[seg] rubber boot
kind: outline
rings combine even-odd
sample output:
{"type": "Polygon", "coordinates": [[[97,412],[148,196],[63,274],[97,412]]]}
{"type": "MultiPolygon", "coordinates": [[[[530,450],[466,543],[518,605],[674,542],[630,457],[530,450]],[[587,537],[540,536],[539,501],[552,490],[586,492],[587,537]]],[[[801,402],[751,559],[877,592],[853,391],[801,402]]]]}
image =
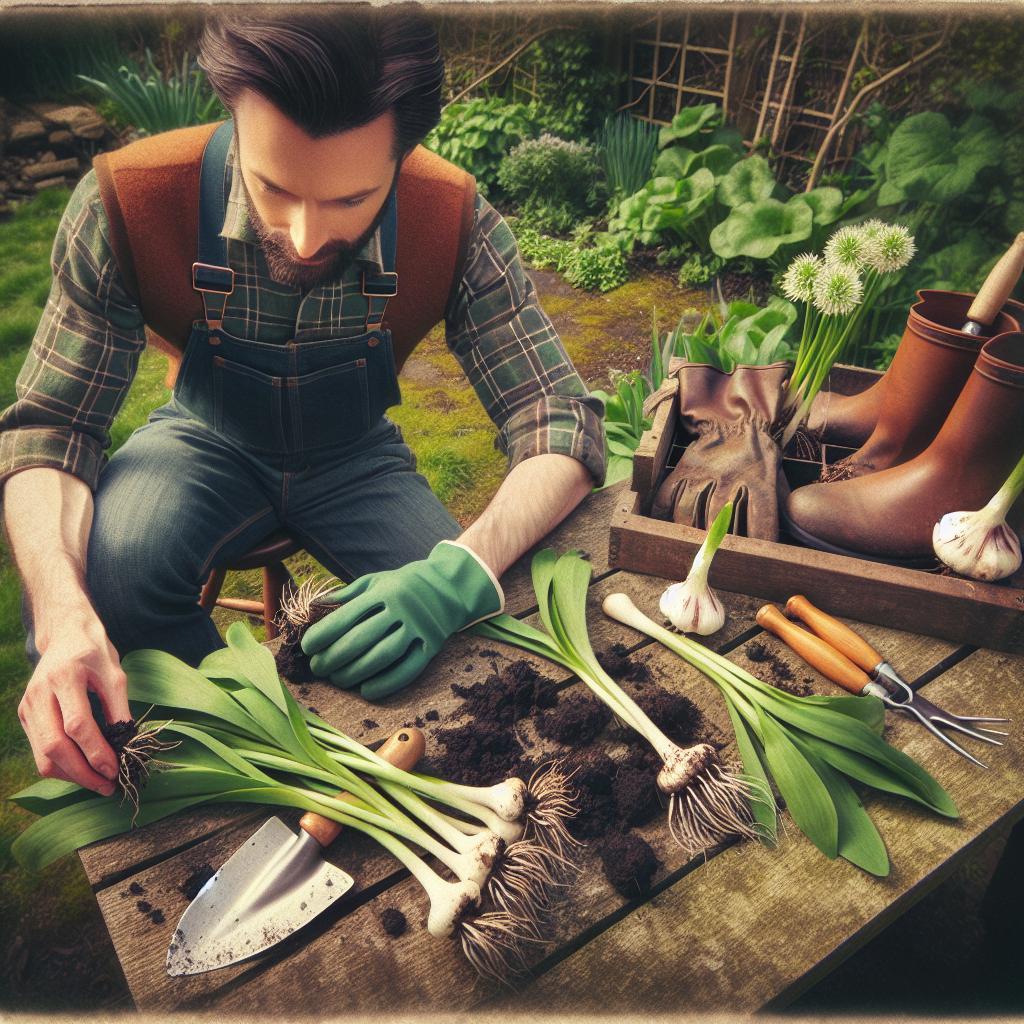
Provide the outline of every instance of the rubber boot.
{"type": "MultiPolygon", "coordinates": [[[[911,308],[906,329],[890,366],[879,380],[861,393],[849,396],[823,391],[814,400],[808,422],[808,430],[823,442],[861,449],[870,439],[872,443],[850,475],[860,475],[869,462],[880,470],[920,452],[936,433],[967,377],[977,352],[986,339],[1008,330],[1024,330],[1024,304],[1009,299],[996,322],[984,339],[960,331],[975,294],[924,289],[917,293],[918,301],[911,308]],[[948,401],[943,400],[941,412],[928,416],[929,426],[914,431],[909,448],[919,445],[915,451],[904,449],[906,430],[895,423],[885,426],[877,438],[872,437],[884,410],[892,407],[887,398],[889,386],[895,378],[902,401],[915,390],[916,375],[923,365],[929,387],[935,385],[948,401]],[[929,368],[928,363],[936,352],[935,345],[944,343],[953,349],[940,359],[941,366],[929,368]],[[948,372],[953,376],[945,383],[942,372],[948,372]]],[[[927,409],[932,398],[922,386],[919,404],[927,409]]]]}
{"type": "Polygon", "coordinates": [[[924,452],[898,466],[842,482],[804,486],[792,492],[783,506],[783,519],[791,535],[809,547],[875,560],[918,567],[935,564],[931,541],[933,527],[945,513],[980,509],[993,497],[1019,460],[1024,449],[1024,333],[1012,332],[989,339],[983,346],[968,379],[935,439],[924,452]]]}

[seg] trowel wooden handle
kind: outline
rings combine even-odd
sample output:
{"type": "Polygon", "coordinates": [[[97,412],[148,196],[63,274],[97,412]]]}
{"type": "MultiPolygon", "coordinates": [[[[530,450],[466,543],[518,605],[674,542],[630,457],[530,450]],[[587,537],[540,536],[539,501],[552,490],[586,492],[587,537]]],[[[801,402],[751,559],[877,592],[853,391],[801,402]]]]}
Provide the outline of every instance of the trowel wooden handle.
{"type": "Polygon", "coordinates": [[[820,673],[843,688],[859,696],[871,680],[863,671],[823,640],[787,619],[777,606],[768,604],[759,609],[755,619],[763,628],[777,636],[820,673]]]}
{"type": "Polygon", "coordinates": [[[884,659],[872,646],[849,627],[834,617],[820,610],[802,595],[795,595],[787,602],[785,610],[788,615],[801,621],[814,633],[868,674],[872,673],[884,659]]]}
{"type": "Polygon", "coordinates": [[[1016,236],[1016,238],[1007,251],[993,267],[972,303],[967,315],[969,320],[988,326],[992,324],[1011,293],[1024,270],[1024,231],[1016,236]]]}
{"type": "MultiPolygon", "coordinates": [[[[378,755],[397,767],[406,770],[411,770],[419,762],[425,750],[425,737],[418,728],[406,728],[395,733],[376,751],[378,755]]],[[[327,847],[335,840],[344,827],[342,824],[313,812],[306,812],[299,821],[299,827],[316,839],[322,847],[327,847]]],[[[350,794],[342,792],[337,795],[343,800],[353,801],[357,799],[350,794]]]]}

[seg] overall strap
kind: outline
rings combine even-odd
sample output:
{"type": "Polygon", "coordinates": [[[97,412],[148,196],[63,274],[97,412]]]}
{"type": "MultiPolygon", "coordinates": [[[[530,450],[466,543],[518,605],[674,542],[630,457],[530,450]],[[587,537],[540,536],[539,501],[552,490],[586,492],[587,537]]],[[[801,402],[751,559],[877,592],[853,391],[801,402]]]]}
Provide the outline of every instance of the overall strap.
{"type": "Polygon", "coordinates": [[[220,233],[223,226],[226,209],[226,197],[225,167],[233,132],[233,122],[229,119],[222,124],[211,137],[204,150],[200,175],[198,242],[198,257],[192,268],[193,288],[201,294],[207,323],[215,328],[221,325],[227,296],[234,290],[234,273],[228,265],[227,241],[220,233]]]}
{"type": "Polygon", "coordinates": [[[369,274],[364,270],[362,274],[362,294],[368,298],[368,308],[366,322],[366,331],[380,329],[389,297],[396,296],[398,289],[398,276],[395,271],[397,247],[397,186],[392,189],[380,227],[381,254],[384,268],[383,272],[376,274],[369,274]]]}

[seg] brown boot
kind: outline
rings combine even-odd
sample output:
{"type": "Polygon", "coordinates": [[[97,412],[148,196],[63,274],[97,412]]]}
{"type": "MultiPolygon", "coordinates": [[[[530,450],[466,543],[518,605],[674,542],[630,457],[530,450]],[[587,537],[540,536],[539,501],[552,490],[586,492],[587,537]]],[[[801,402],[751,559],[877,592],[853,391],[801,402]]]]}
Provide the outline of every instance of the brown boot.
{"type": "MultiPolygon", "coordinates": [[[[862,449],[833,477],[842,479],[898,464],[923,450],[936,433],[965,382],[981,345],[986,339],[961,332],[974,294],[922,289],[910,311],[907,326],[894,359],[883,377],[863,392],[850,396],[821,392],[813,403],[807,429],[827,443],[862,449]],[[885,413],[901,407],[910,399],[908,410],[886,420],[885,413]],[[888,399],[893,382],[900,397],[891,403],[888,399]]],[[[1024,328],[1024,304],[1008,300],[988,336],[1024,328]]]]}
{"type": "Polygon", "coordinates": [[[898,466],[850,480],[802,487],[792,492],[784,506],[784,520],[790,533],[808,547],[898,564],[920,565],[934,562],[931,543],[933,525],[947,512],[979,509],[996,493],[1020,458],[1024,443],[1024,333],[1012,332],[992,338],[982,347],[970,376],[933,442],[924,452],[898,466]]]}

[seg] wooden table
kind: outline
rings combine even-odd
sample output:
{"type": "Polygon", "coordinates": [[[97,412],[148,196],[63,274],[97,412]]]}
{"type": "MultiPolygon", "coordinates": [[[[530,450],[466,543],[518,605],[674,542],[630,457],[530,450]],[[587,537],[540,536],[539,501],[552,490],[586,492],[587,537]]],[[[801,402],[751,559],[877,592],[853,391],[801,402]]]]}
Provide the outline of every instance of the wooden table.
{"type": "MultiPolygon", "coordinates": [[[[944,880],[971,849],[1024,815],[1024,755],[1018,742],[984,751],[991,770],[977,769],[902,716],[889,714],[886,737],[933,772],[961,808],[962,820],[950,823],[898,799],[870,791],[864,801],[887,844],[893,864],[890,878],[876,880],[841,860],[827,861],[792,825],[779,850],[748,843],[713,851],[708,860],[685,861],[660,818],[640,831],[663,863],[645,899],[625,900],[607,883],[594,851],[585,852],[583,873],[558,919],[555,945],[539,959],[514,1005],[536,1011],[696,1010],[727,1007],[738,1012],[783,1006],[813,984],[944,880]]],[[[81,856],[139,1010],[210,1009],[227,1012],[459,1011],[511,1007],[508,994],[479,983],[452,945],[423,931],[427,900],[396,862],[358,834],[342,836],[328,856],[356,877],[356,889],[309,927],[259,958],[205,975],[170,979],[164,970],[167,945],[188,901],[179,886],[201,864],[217,867],[273,812],[294,826],[299,815],[226,804],[185,814],[83,850],[81,856]],[[411,926],[398,940],[385,935],[379,916],[387,906],[402,909],[411,926]],[[161,924],[137,908],[140,899],[163,915],[161,924]]],[[[544,544],[589,552],[595,569],[588,614],[596,651],[622,641],[661,683],[688,694],[726,737],[732,733],[715,687],[669,652],[602,615],[599,602],[609,591],[624,590],[653,615],[665,581],[607,568],[608,522],[619,488],[589,498],[544,544]]],[[[1017,718],[1024,657],[972,649],[875,626],[857,627],[935,702],[1017,718]]],[[[326,684],[310,684],[301,699],[365,742],[380,739],[434,708],[443,720],[459,705],[450,684],[483,680],[493,669],[493,644],[457,635],[417,683],[382,705],[371,705],[326,684]]],[[[756,673],[744,652],[754,637],[807,677],[815,674],[753,623],[758,599],[728,593],[729,623],[712,645],[756,673]]],[[[504,579],[509,612],[532,621],[535,604],[526,556],[504,579]]],[[[538,661],[545,674],[581,689],[569,675],[538,661]]],[[[839,692],[817,676],[819,692],[839,692]]],[[[500,657],[521,658],[521,652],[503,649],[500,657]]]]}

